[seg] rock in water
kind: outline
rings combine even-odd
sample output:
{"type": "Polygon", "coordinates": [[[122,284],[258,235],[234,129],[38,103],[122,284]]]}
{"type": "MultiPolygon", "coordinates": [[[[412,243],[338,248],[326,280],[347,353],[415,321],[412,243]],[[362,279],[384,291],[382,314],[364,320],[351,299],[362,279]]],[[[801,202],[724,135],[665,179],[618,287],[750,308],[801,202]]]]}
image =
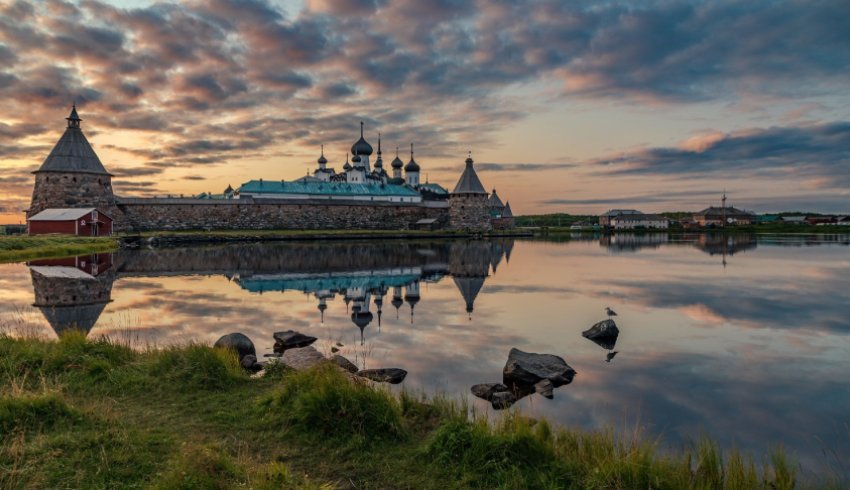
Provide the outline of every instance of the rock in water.
{"type": "Polygon", "coordinates": [[[513,347],[509,354],[509,358],[503,370],[503,380],[505,385],[533,385],[542,380],[550,380],[555,388],[571,382],[576,373],[561,357],[550,354],[527,353],[513,347]]]}
{"type": "Polygon", "coordinates": [[[497,392],[493,394],[490,400],[492,407],[497,410],[509,408],[511,405],[517,401],[517,397],[513,393],[509,391],[502,392],[497,392]]]}
{"type": "Polygon", "coordinates": [[[275,342],[274,350],[278,352],[293,348],[299,348],[308,346],[315,342],[318,339],[316,337],[308,336],[292,330],[286,330],[288,331],[276,332],[273,335],[275,342]]]}
{"type": "Polygon", "coordinates": [[[606,338],[616,338],[619,334],[619,330],[613,319],[607,319],[593,325],[591,328],[581,333],[583,336],[589,339],[606,338]]]}
{"type": "Polygon", "coordinates": [[[609,319],[597,323],[590,328],[582,333],[582,335],[602,347],[609,350],[614,349],[619,334],[619,330],[614,321],[609,319]]]}
{"type": "Polygon", "coordinates": [[[548,399],[554,399],[553,389],[554,391],[554,385],[550,380],[546,379],[547,380],[542,380],[536,383],[534,386],[536,392],[548,399]]]}
{"type": "Polygon", "coordinates": [[[509,388],[503,384],[499,383],[484,383],[471,386],[471,391],[474,396],[490,401],[495,393],[510,391],[509,388]]]}
{"type": "Polygon", "coordinates": [[[332,357],[331,359],[335,364],[352,373],[357,373],[358,367],[352,362],[346,358],[342,356],[337,354],[332,357]]]}
{"type": "Polygon", "coordinates": [[[397,368],[382,368],[380,369],[370,369],[357,371],[355,374],[362,377],[378,382],[386,382],[392,384],[397,384],[403,381],[407,375],[407,371],[397,368]]]}
{"type": "Polygon", "coordinates": [[[245,356],[250,355],[256,356],[256,351],[253,343],[247,336],[241,333],[230,333],[219,338],[214,344],[214,348],[220,348],[231,349],[237,352],[240,362],[245,356]]]}

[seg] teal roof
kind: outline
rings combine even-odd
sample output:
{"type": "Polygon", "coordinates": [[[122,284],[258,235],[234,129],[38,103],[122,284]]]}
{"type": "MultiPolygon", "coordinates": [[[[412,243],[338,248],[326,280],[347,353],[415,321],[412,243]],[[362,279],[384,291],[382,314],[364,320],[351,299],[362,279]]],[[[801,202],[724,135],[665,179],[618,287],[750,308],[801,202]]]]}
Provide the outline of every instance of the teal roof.
{"type": "Polygon", "coordinates": [[[237,280],[241,288],[254,293],[270,291],[276,291],[295,290],[307,293],[326,290],[337,291],[356,288],[371,289],[382,287],[406,286],[421,278],[420,274],[411,273],[409,274],[389,274],[355,277],[343,275],[332,275],[328,274],[313,276],[287,278],[283,277],[279,278],[270,277],[262,278],[241,278],[237,280]]]}
{"type": "Polygon", "coordinates": [[[303,194],[321,196],[333,195],[340,196],[391,196],[412,197],[419,196],[418,192],[406,186],[388,184],[374,183],[319,182],[303,181],[293,182],[252,180],[240,186],[240,194],[252,194],[256,193],[273,194],[303,194]]]}
{"type": "Polygon", "coordinates": [[[444,188],[438,184],[432,183],[427,183],[420,185],[420,188],[425,189],[437,194],[448,194],[448,190],[444,188]]]}

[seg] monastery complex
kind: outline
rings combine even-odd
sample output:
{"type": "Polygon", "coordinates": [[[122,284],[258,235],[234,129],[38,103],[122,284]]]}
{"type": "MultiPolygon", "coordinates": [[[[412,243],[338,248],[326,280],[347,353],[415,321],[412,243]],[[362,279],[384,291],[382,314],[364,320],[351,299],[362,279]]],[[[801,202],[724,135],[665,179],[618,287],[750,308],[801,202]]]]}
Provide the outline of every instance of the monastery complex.
{"type": "Polygon", "coordinates": [[[404,164],[397,151],[387,170],[383,158],[380,135],[376,153],[366,140],[362,121],[359,138],[351,147],[351,154],[339,171],[329,166],[323,149],[312,174],[290,181],[249,180],[236,189],[229,186],[221,195],[202,194],[194,197],[142,198],[119,197],[113,193],[111,173],[105,168],[82,132],[80,119],[75,106],[68,117],[65,132],[35,174],[35,186],[27,217],[29,223],[39,223],[39,230],[60,229],[57,217],[78,216],[81,210],[89,210],[85,216],[72,219],[61,226],[90,234],[107,234],[112,231],[134,232],[162,230],[283,229],[324,229],[399,230],[422,229],[480,232],[512,228],[514,224],[510,204],[502,201],[495,191],[488,193],[477,174],[471,157],[467,158],[459,179],[451,192],[439,184],[420,181],[421,168],[414,158],[414,148],[411,143],[409,161],[404,164]]]}

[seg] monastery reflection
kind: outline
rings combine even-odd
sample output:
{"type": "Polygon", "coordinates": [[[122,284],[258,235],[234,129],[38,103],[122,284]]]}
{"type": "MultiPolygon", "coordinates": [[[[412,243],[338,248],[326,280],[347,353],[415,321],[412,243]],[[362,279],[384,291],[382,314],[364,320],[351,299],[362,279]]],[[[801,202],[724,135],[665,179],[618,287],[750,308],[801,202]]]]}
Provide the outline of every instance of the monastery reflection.
{"type": "Polygon", "coordinates": [[[248,293],[263,294],[272,292],[299,291],[312,296],[316,302],[320,322],[324,323],[329,303],[342,298],[352,322],[361,332],[361,343],[365,342],[365,330],[374,323],[380,330],[386,297],[391,296],[390,303],[399,317],[406,303],[411,324],[415,324],[415,307],[421,300],[421,284],[439,282],[451,276],[465,304],[465,310],[471,320],[475,301],[491,271],[495,273],[502,260],[509,260],[513,245],[511,238],[499,240],[337,243],[244,244],[221,247],[132,250],[57,260],[29,262],[35,295],[35,303],[56,333],[73,328],[89,333],[111,299],[112,283],[123,278],[192,275],[222,275],[248,293]]]}

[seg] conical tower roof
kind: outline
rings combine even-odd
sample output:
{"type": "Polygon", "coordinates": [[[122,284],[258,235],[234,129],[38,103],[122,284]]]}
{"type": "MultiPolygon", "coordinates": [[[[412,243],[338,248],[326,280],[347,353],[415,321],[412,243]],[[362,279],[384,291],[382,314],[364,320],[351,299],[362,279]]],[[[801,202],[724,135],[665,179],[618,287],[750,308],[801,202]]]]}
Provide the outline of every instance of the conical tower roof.
{"type": "Polygon", "coordinates": [[[494,208],[503,208],[504,204],[501,200],[497,194],[495,187],[492,192],[488,201],[489,207],[494,208]]]}
{"type": "Polygon", "coordinates": [[[66,130],[62,136],[41,166],[35,173],[42,172],[70,172],[109,175],[84,135],[80,127],[80,119],[74,106],[71,113],[67,119],[68,123],[66,130]]]}
{"type": "Polygon", "coordinates": [[[502,212],[502,217],[504,218],[508,218],[513,217],[512,210],[511,210],[509,202],[507,202],[502,212]]]}
{"type": "Polygon", "coordinates": [[[452,193],[453,194],[482,194],[486,195],[487,193],[476,173],[473,166],[473,161],[470,157],[466,159],[466,167],[452,193]]]}

